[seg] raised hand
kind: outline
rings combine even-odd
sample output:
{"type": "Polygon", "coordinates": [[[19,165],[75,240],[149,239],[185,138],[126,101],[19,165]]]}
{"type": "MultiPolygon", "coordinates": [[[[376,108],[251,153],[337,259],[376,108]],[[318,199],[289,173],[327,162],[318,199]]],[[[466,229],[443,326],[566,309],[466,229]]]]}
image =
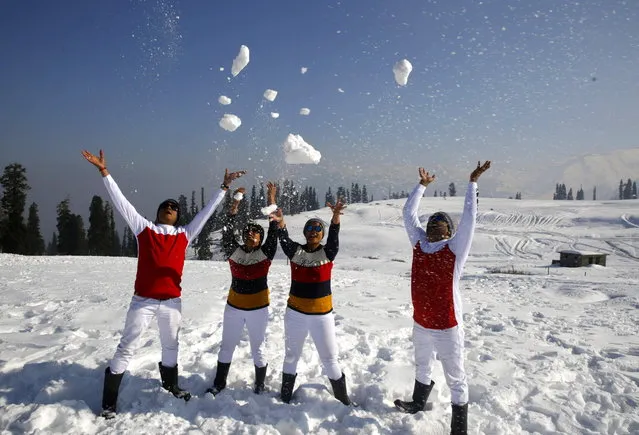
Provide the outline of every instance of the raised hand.
{"type": "Polygon", "coordinates": [[[103,151],[99,149],[99,157],[94,155],[88,151],[84,150],[81,152],[85,159],[102,171],[102,170],[106,169],[106,162],[103,151]]]}
{"type": "Polygon", "coordinates": [[[285,224],[284,222],[283,213],[281,208],[278,208],[277,210],[270,214],[269,215],[269,221],[273,221],[278,223],[279,228],[284,228],[285,224]]]}
{"type": "Polygon", "coordinates": [[[325,203],[332,211],[333,215],[341,215],[344,213],[341,211],[347,208],[344,198],[338,198],[337,202],[334,205],[329,202],[325,203]]]}
{"type": "Polygon", "coordinates": [[[422,167],[420,167],[419,170],[420,183],[424,186],[426,186],[435,180],[436,177],[434,173],[432,175],[428,172],[422,167]]]}
{"type": "Polygon", "coordinates": [[[268,205],[271,205],[276,203],[276,197],[277,187],[273,182],[269,181],[268,183],[267,181],[267,201],[268,205]]]}
{"type": "Polygon", "coordinates": [[[246,174],[246,171],[244,170],[233,172],[228,172],[228,169],[225,169],[225,172],[223,184],[227,186],[231,186],[230,185],[235,179],[239,178],[245,174],[246,174]]]}
{"type": "Polygon", "coordinates": [[[480,161],[478,161],[477,167],[473,170],[470,176],[470,181],[472,182],[476,182],[483,173],[490,168],[491,162],[492,161],[487,161],[482,165],[480,161]]]}

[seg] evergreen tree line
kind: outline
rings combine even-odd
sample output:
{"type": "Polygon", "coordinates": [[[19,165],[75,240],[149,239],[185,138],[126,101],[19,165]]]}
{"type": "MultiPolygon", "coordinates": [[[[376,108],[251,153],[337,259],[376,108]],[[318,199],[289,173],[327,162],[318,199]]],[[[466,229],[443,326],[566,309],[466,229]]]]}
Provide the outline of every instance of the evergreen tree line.
{"type": "MultiPolygon", "coordinates": [[[[579,188],[576,193],[576,197],[574,196],[572,187],[567,190],[566,185],[557,183],[556,186],[556,190],[553,196],[553,200],[585,200],[585,193],[582,187],[579,188]]],[[[592,199],[596,201],[596,185],[593,189],[593,195],[592,199]]]]}
{"type": "Polygon", "coordinates": [[[637,186],[636,181],[632,181],[629,177],[626,183],[623,182],[623,179],[620,180],[619,189],[619,195],[618,199],[622,200],[627,199],[638,199],[637,190],[637,186]]]}
{"type": "MultiPolygon", "coordinates": [[[[556,192],[553,195],[553,200],[585,200],[585,192],[581,186],[574,196],[572,188],[567,189],[565,184],[556,183],[556,192]]],[[[622,178],[619,184],[619,190],[618,199],[622,200],[625,199],[637,199],[637,183],[629,178],[628,178],[625,184],[622,178]]],[[[595,185],[592,192],[592,199],[597,200],[597,190],[595,185]]]]}
{"type": "MultiPolygon", "coordinates": [[[[24,167],[17,162],[6,167],[0,180],[3,190],[0,206],[0,252],[30,255],[62,255],[137,256],[137,240],[127,225],[121,238],[117,232],[113,205],[98,195],[94,195],[89,206],[88,230],[81,215],[72,212],[69,198],[64,199],[56,207],[56,229],[46,247],[41,233],[38,207],[35,202],[30,205],[26,224],[24,220],[27,193],[30,189],[24,167]]],[[[287,216],[321,208],[315,187],[298,186],[290,179],[277,184],[276,202],[287,216]]],[[[213,255],[211,248],[211,234],[224,226],[224,218],[231,206],[233,192],[228,192],[221,208],[208,221],[193,245],[198,259],[210,259],[213,255]]],[[[238,226],[255,219],[264,218],[261,209],[266,206],[266,194],[264,185],[257,186],[253,185],[240,205],[236,219],[238,226]]],[[[335,196],[329,187],[325,200],[334,204],[337,198],[344,198],[348,202],[370,202],[374,197],[368,195],[366,186],[359,187],[359,183],[352,183],[350,190],[340,185],[335,196]]],[[[190,204],[185,195],[179,195],[178,200],[181,209],[179,225],[185,225],[205,206],[205,193],[202,187],[198,204],[195,191],[191,192],[190,204]]]]}

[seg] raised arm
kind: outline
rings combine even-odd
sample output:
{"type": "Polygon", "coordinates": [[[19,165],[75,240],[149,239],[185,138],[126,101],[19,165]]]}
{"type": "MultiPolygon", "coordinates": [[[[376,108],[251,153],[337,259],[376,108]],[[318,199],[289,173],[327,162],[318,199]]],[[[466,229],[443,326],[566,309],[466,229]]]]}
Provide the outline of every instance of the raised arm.
{"type": "Polygon", "coordinates": [[[296,242],[290,239],[283,216],[282,210],[278,208],[277,210],[270,215],[271,222],[277,222],[278,226],[278,238],[283,251],[290,260],[294,255],[300,245],[296,242]]]}
{"type": "Polygon", "coordinates": [[[226,168],[223,182],[220,187],[220,189],[199,213],[194,217],[192,221],[185,226],[185,232],[189,243],[194,239],[195,239],[202,229],[206,222],[210,217],[218,206],[222,201],[233,180],[237,179],[246,173],[246,171],[229,172],[226,168]]]}
{"type": "Polygon", "coordinates": [[[483,172],[490,168],[490,161],[486,161],[482,166],[479,161],[477,166],[471,174],[464,201],[464,209],[456,232],[449,244],[450,249],[459,257],[464,259],[468,256],[471,246],[476,223],[477,207],[477,181],[483,172]]]}
{"type": "MultiPolygon", "coordinates": [[[[262,250],[266,257],[272,260],[276,254],[277,248],[278,234],[279,222],[270,217],[269,218],[269,226],[265,241],[262,246],[262,250]]],[[[275,201],[277,189],[275,184],[271,182],[267,182],[267,198],[268,206],[275,204],[275,201]]]]}
{"type": "Polygon", "coordinates": [[[403,208],[403,217],[404,225],[410,241],[411,246],[415,246],[419,240],[426,239],[425,231],[422,227],[418,215],[418,208],[426,188],[436,178],[434,174],[430,174],[421,167],[419,169],[420,182],[410,194],[403,208]]]}
{"type": "Polygon", "coordinates": [[[327,201],[327,206],[331,209],[333,213],[328,233],[327,242],[324,249],[328,259],[333,262],[339,250],[339,234],[341,218],[340,217],[343,213],[342,211],[347,207],[343,198],[338,198],[336,204],[334,205],[327,201]]]}
{"type": "Polygon", "coordinates": [[[130,202],[125,197],[112,177],[107,169],[105,156],[103,150],[100,150],[98,157],[86,150],[81,151],[85,159],[95,166],[99,171],[103,178],[104,183],[108,193],[114,205],[132,231],[136,236],[144,230],[151,222],[140,215],[130,202]]]}

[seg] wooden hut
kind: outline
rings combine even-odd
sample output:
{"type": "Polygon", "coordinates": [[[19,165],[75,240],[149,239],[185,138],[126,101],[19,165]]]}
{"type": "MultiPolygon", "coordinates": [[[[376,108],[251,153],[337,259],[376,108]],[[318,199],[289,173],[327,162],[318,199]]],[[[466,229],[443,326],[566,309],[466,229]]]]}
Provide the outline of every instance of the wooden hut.
{"type": "Polygon", "coordinates": [[[562,250],[560,253],[559,265],[563,267],[581,267],[595,264],[603,266],[606,266],[606,254],[595,252],[568,250],[562,250]]]}

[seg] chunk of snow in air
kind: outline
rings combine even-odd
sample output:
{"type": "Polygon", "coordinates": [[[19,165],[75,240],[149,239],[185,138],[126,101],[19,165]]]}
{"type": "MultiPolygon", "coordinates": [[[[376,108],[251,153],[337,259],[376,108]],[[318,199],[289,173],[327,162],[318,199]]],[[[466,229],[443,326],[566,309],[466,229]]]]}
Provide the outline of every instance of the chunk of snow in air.
{"type": "Polygon", "coordinates": [[[275,119],[279,118],[280,114],[276,112],[272,112],[271,111],[270,116],[275,119]]]}
{"type": "Polygon", "coordinates": [[[397,62],[393,67],[394,78],[398,85],[403,86],[407,85],[408,78],[412,70],[412,64],[406,59],[397,62]]]}
{"type": "Polygon", "coordinates": [[[286,163],[291,164],[318,164],[321,158],[321,153],[313,148],[313,146],[304,141],[301,135],[289,134],[283,145],[286,163]]]}
{"type": "Polygon", "coordinates": [[[301,70],[301,74],[305,74],[308,70],[308,68],[306,67],[302,67],[301,70]]]}
{"type": "Polygon", "coordinates": [[[266,207],[263,207],[260,209],[262,214],[266,216],[267,216],[276,211],[278,207],[276,204],[273,204],[266,207]]]}
{"type": "Polygon", "coordinates": [[[341,88],[339,88],[337,89],[339,93],[344,93],[344,90],[341,88]]]}
{"type": "Polygon", "coordinates": [[[232,101],[231,98],[230,98],[226,96],[222,95],[218,98],[218,102],[223,105],[227,105],[231,104],[232,101]]]}
{"type": "Polygon", "coordinates": [[[269,101],[274,101],[278,93],[278,91],[270,89],[267,89],[264,93],[264,98],[269,101]]]}
{"type": "Polygon", "coordinates": [[[232,66],[231,72],[233,76],[237,76],[246,66],[250,60],[249,49],[246,45],[241,45],[239,53],[233,61],[232,66]]]}
{"type": "Polygon", "coordinates": [[[220,119],[219,124],[222,128],[228,131],[232,132],[236,130],[241,124],[241,119],[233,114],[224,114],[222,118],[220,119]]]}
{"type": "Polygon", "coordinates": [[[310,109],[308,108],[301,108],[299,113],[300,115],[304,115],[306,116],[310,114],[310,109]]]}

